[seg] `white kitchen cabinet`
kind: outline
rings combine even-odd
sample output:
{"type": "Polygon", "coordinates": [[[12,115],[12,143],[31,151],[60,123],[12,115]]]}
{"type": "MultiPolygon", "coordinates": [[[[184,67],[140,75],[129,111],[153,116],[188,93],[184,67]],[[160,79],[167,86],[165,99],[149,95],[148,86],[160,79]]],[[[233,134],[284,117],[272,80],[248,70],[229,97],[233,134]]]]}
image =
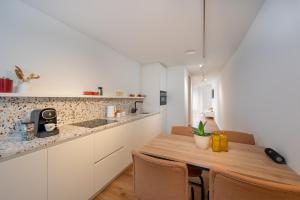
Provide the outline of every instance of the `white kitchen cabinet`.
{"type": "Polygon", "coordinates": [[[89,135],[64,143],[48,148],[48,200],[86,200],[90,198],[93,194],[93,135],[89,135]]]}
{"type": "Polygon", "coordinates": [[[159,63],[154,63],[156,64],[150,64],[142,66],[141,71],[141,91],[147,96],[144,100],[143,106],[145,111],[150,112],[160,112],[161,114],[162,126],[161,124],[162,130],[163,132],[167,132],[166,127],[167,122],[166,117],[167,119],[166,105],[162,106],[160,106],[160,91],[167,91],[167,71],[166,67],[165,67],[159,63]]]}
{"type": "Polygon", "coordinates": [[[134,123],[130,123],[131,135],[128,137],[132,138],[132,149],[135,149],[140,147],[151,140],[152,139],[156,136],[161,133],[161,119],[160,114],[156,114],[133,122],[134,123]]]}
{"type": "Polygon", "coordinates": [[[94,194],[100,190],[131,163],[130,154],[131,154],[130,147],[130,139],[128,139],[128,133],[130,133],[128,124],[123,125],[119,126],[95,133],[94,140],[94,194]]]}
{"type": "Polygon", "coordinates": [[[145,139],[144,140],[142,145],[143,145],[148,142],[154,138],[159,134],[162,132],[161,126],[162,128],[161,121],[161,115],[159,114],[156,115],[153,115],[144,119],[144,124],[143,128],[145,129],[147,134],[145,139]]]}
{"type": "Polygon", "coordinates": [[[126,154],[124,147],[121,148],[98,162],[94,165],[94,193],[96,193],[108,184],[120,173],[128,166],[126,154]]]}
{"type": "Polygon", "coordinates": [[[156,136],[161,133],[161,125],[160,114],[155,115],[151,116],[113,128],[97,133],[96,132],[94,144],[95,146],[96,161],[94,167],[94,194],[100,190],[105,186],[127,167],[132,161],[131,153],[133,149],[135,149],[143,145],[152,139],[156,136]],[[112,144],[103,144],[108,142],[112,144]]]}
{"type": "Polygon", "coordinates": [[[160,90],[162,90],[166,91],[167,85],[166,86],[167,80],[166,82],[167,77],[166,68],[162,65],[159,63],[155,63],[153,64],[143,65],[141,68],[141,90],[146,96],[144,100],[143,106],[146,112],[159,112],[160,110],[160,90]]]}
{"type": "Polygon", "coordinates": [[[167,107],[166,105],[162,105],[161,107],[160,105],[160,110],[161,126],[161,132],[163,133],[167,133],[167,107]]]}
{"type": "Polygon", "coordinates": [[[131,122],[123,125],[123,126],[126,131],[125,136],[126,134],[125,142],[126,144],[124,148],[125,156],[127,161],[127,165],[128,165],[132,162],[132,158],[131,153],[133,149],[134,149],[136,144],[135,145],[135,140],[134,136],[136,131],[138,128],[137,124],[135,123],[140,120],[136,120],[138,121],[131,122]]]}
{"type": "Polygon", "coordinates": [[[110,182],[132,162],[131,151],[143,145],[161,133],[161,115],[157,114],[151,116],[93,134],[82,137],[35,152],[0,163],[0,199],[9,200],[25,199],[32,200],[86,200],[90,198],[110,182]]]}
{"type": "Polygon", "coordinates": [[[28,154],[21,157],[16,158],[0,163],[0,199],[7,200],[47,200],[47,150],[45,149],[39,151],[28,154]]]}
{"type": "Polygon", "coordinates": [[[112,153],[125,146],[126,129],[125,129],[124,125],[122,125],[116,127],[101,131],[97,133],[95,133],[94,140],[94,163],[99,161],[103,159],[112,153]]]}
{"type": "Polygon", "coordinates": [[[160,68],[160,90],[165,91],[167,90],[167,72],[166,67],[162,66],[160,68]]]}

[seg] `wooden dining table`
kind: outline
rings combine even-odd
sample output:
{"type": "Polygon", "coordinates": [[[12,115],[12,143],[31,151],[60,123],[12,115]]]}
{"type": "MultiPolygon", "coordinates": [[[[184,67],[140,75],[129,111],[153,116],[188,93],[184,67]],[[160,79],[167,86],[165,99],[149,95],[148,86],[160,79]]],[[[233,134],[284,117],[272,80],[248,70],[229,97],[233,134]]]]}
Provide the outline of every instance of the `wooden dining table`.
{"type": "Polygon", "coordinates": [[[248,176],[280,183],[300,186],[300,176],[287,165],[283,164],[278,164],[274,162],[268,157],[266,155],[264,151],[264,147],[230,142],[228,152],[213,152],[211,148],[203,150],[196,147],[193,137],[183,136],[177,135],[161,134],[151,141],[138,149],[136,150],[144,154],[161,158],[185,163],[191,165],[200,167],[208,170],[214,168],[219,168],[231,171],[248,176]]]}

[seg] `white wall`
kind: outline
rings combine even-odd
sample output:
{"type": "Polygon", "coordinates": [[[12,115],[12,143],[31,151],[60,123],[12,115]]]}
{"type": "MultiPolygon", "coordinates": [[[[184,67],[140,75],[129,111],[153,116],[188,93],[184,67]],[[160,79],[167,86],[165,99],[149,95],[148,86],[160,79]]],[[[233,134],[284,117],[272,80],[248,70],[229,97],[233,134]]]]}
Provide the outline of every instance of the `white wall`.
{"type": "Polygon", "coordinates": [[[167,70],[167,105],[167,132],[170,133],[171,131],[171,127],[174,125],[187,125],[188,121],[188,113],[187,106],[188,104],[186,96],[187,94],[186,88],[187,90],[187,83],[188,77],[187,79],[188,74],[187,71],[184,66],[176,66],[172,67],[168,67],[167,70]]]}
{"type": "Polygon", "coordinates": [[[27,73],[34,72],[41,75],[41,79],[33,82],[33,92],[40,93],[63,94],[81,94],[83,90],[94,90],[99,86],[104,86],[104,95],[109,95],[114,94],[116,89],[121,89],[127,92],[139,92],[139,79],[140,75],[138,63],[129,59],[78,32],[30,7],[21,2],[13,0],[7,1],[0,1],[0,76],[7,76],[15,79],[13,72],[13,66],[17,64],[22,65],[27,73]]]}
{"type": "Polygon", "coordinates": [[[300,150],[300,136],[299,132],[300,128],[300,62],[300,1],[294,0],[268,0],[262,8],[248,33],[235,54],[225,67],[221,75],[220,86],[218,93],[219,97],[219,114],[217,118],[218,122],[222,129],[232,129],[246,131],[254,133],[256,141],[261,145],[271,147],[278,151],[286,157],[289,165],[300,174],[300,161],[298,153],[300,150]]]}

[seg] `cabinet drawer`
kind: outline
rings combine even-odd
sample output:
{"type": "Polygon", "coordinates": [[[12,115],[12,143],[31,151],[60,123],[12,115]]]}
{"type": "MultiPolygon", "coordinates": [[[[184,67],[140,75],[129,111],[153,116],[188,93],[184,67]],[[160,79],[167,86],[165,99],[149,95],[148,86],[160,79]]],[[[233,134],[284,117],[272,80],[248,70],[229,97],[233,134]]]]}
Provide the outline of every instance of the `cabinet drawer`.
{"type": "Polygon", "coordinates": [[[94,163],[98,162],[124,146],[125,144],[125,140],[124,142],[125,137],[124,133],[123,126],[119,126],[121,127],[117,127],[101,131],[95,134],[94,141],[94,163]]]}
{"type": "Polygon", "coordinates": [[[122,170],[126,168],[128,163],[126,159],[125,153],[125,149],[121,148],[107,157],[100,161],[95,164],[94,165],[94,193],[95,193],[102,189],[121,172],[122,172],[122,170]]]}

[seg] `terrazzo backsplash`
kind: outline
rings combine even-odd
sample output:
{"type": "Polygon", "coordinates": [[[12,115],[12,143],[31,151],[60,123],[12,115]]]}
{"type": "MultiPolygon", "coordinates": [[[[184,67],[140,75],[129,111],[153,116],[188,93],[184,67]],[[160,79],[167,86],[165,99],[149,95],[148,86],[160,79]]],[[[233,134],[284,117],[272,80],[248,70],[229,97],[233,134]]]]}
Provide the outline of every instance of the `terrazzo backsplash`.
{"type": "MultiPolygon", "coordinates": [[[[98,118],[105,117],[105,113],[107,105],[115,105],[117,109],[124,109],[128,114],[133,106],[136,99],[116,99],[86,98],[80,98],[72,97],[73,98],[60,97],[0,97],[0,137],[12,133],[19,131],[21,120],[23,120],[30,115],[31,110],[36,109],[48,108],[52,108],[56,109],[58,118],[58,125],[64,125],[98,118]]],[[[141,104],[137,104],[138,107],[141,108],[141,104]]]]}

